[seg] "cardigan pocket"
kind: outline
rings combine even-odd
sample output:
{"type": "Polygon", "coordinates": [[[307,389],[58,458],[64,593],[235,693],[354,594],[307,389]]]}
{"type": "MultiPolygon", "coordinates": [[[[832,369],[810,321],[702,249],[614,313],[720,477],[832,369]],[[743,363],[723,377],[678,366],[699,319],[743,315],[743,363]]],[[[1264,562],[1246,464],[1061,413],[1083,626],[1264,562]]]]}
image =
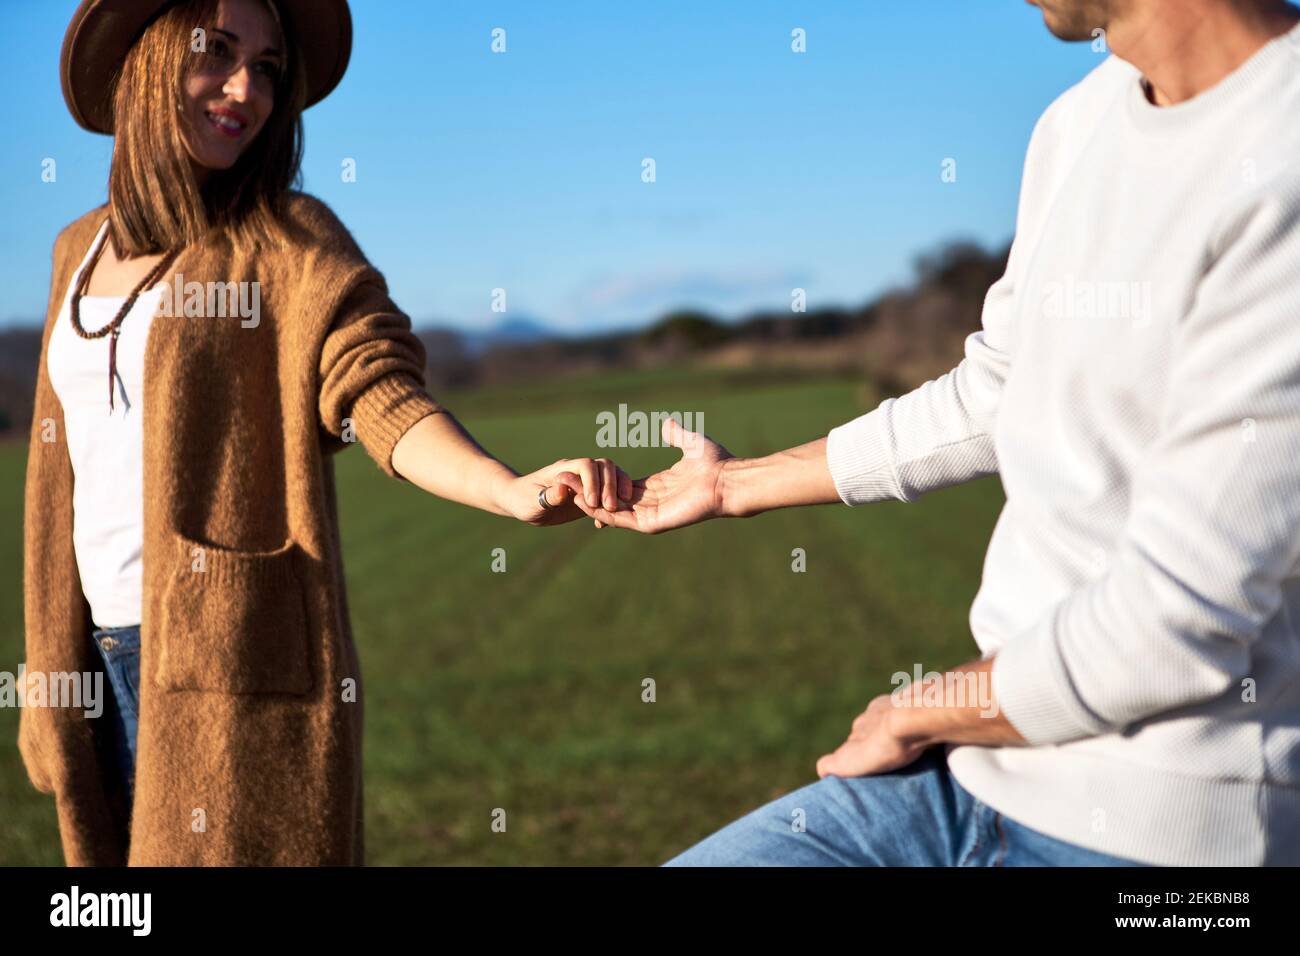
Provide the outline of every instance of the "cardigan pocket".
{"type": "Polygon", "coordinates": [[[156,631],[159,650],[154,682],[163,689],[176,691],[195,690],[235,694],[308,694],[313,685],[309,654],[307,618],[296,543],[291,538],[272,551],[233,550],[175,535],[174,568],[167,579],[161,605],[161,625],[156,631]]]}

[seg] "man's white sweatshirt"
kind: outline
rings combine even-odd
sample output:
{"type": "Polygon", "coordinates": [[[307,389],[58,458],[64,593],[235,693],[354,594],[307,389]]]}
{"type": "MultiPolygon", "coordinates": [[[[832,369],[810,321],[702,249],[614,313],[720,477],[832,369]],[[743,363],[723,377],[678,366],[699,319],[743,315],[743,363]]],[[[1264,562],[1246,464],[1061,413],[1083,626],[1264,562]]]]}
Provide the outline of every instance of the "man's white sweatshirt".
{"type": "Polygon", "coordinates": [[[964,359],[954,370],[829,432],[826,454],[839,494],[850,505],[893,499],[905,501],[978,476],[999,473],[1007,497],[990,542],[969,625],[984,658],[994,654],[992,694],[1029,746],[947,746],[951,773],[974,796],[1032,829],[1098,851],[1155,864],[1300,864],[1300,269],[1300,26],[1266,45],[1219,84],[1183,103],[1158,108],[1146,99],[1139,70],[1112,55],[1050,106],[1034,128],[1024,168],[1015,237],[1005,275],[988,291],[980,330],[967,337],[964,359]]]}

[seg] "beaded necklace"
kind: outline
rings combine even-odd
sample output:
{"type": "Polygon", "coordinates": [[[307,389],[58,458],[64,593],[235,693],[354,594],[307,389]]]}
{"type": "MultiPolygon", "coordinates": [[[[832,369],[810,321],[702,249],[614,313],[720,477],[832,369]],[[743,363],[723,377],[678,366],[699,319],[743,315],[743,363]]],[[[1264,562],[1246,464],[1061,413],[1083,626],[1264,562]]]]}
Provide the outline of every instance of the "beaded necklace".
{"type": "Polygon", "coordinates": [[[105,229],[92,254],[90,261],[82,272],[72,294],[70,312],[72,325],[79,337],[89,340],[97,339],[106,335],[110,335],[109,360],[109,383],[110,415],[114,409],[113,388],[116,375],[116,345],[121,324],[134,305],[138,296],[157,281],[170,265],[177,253],[173,251],[168,253],[132,291],[112,321],[100,330],[92,333],[86,331],[81,324],[79,313],[79,300],[84,295],[91,275],[108,239],[109,229],[105,229]]]}

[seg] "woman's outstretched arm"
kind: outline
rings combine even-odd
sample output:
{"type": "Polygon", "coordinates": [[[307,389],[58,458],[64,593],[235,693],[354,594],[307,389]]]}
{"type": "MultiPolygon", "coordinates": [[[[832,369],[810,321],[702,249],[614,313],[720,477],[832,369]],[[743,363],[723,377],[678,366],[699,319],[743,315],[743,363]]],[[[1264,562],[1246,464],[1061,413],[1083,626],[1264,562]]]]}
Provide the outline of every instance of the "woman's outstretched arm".
{"type": "Polygon", "coordinates": [[[583,517],[584,513],[574,502],[574,495],[582,495],[589,509],[601,508],[610,513],[620,510],[632,491],[630,478],[606,458],[562,459],[523,477],[484,450],[449,411],[443,410],[423,418],[404,433],[392,451],[392,466],[400,476],[431,494],[499,515],[512,517],[536,525],[560,524],[583,517]],[[538,500],[539,490],[548,489],[547,502],[556,507],[544,509],[538,500]]]}
{"type": "Polygon", "coordinates": [[[337,452],[350,441],[359,440],[386,475],[409,482],[439,497],[540,526],[564,523],[582,517],[585,510],[600,528],[605,523],[590,513],[599,508],[617,513],[632,491],[630,479],[606,459],[562,459],[523,477],[484,450],[445,407],[430,396],[424,389],[425,350],[405,314],[390,300],[382,277],[367,266],[337,309],[321,348],[319,367],[319,416],[326,452],[337,452]],[[546,509],[537,499],[540,489],[548,489],[546,509]],[[583,495],[585,509],[575,504],[574,495],[583,495]]]}

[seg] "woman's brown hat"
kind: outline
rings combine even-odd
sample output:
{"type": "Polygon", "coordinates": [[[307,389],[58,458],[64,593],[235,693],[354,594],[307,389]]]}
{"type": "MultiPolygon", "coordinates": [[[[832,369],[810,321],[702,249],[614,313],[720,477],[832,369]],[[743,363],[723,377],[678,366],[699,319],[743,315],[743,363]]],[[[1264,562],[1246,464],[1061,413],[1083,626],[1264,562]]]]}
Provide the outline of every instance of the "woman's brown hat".
{"type": "MultiPolygon", "coordinates": [[[[114,80],[131,46],[153,19],[175,0],[82,0],[73,16],[63,42],[60,64],[61,83],[65,100],[76,122],[88,131],[113,134],[112,88],[114,80]]],[[[347,0],[274,0],[287,32],[296,39],[296,45],[304,59],[308,94],[305,106],[311,106],[326,97],[342,79],[350,58],[352,35],[351,18],[347,0]]]]}

